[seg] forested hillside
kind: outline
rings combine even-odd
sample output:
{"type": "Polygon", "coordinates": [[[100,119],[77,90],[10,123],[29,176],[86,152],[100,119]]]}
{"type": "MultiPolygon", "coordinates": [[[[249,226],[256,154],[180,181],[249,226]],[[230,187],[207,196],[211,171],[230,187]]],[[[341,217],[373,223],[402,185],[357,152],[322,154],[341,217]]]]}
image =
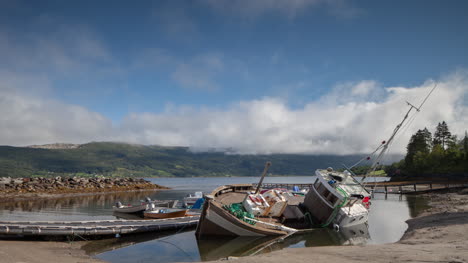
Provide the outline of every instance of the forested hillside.
{"type": "Polygon", "coordinates": [[[121,143],[100,142],[81,145],[75,148],[61,149],[48,149],[2,146],[0,148],[0,176],[22,177],[33,176],[78,175],[83,176],[97,174],[111,176],[133,176],[137,177],[170,176],[182,177],[191,176],[258,176],[262,171],[266,161],[272,161],[270,172],[275,175],[312,175],[316,169],[330,167],[341,168],[343,164],[352,164],[363,157],[359,155],[338,156],[332,155],[302,155],[284,154],[262,155],[243,155],[227,154],[220,152],[213,152],[195,153],[184,147],[169,147],[134,145],[121,143]]]}

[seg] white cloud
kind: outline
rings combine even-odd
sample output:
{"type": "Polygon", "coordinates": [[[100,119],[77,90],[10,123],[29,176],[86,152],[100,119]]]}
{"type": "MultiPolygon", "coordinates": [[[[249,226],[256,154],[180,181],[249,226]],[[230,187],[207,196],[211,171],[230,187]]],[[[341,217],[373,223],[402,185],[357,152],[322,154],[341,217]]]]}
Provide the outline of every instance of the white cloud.
{"type": "MultiPolygon", "coordinates": [[[[301,108],[291,108],[285,100],[278,98],[266,98],[235,103],[222,110],[210,108],[197,109],[173,105],[162,113],[136,113],[127,115],[118,126],[113,126],[110,120],[103,116],[79,106],[62,103],[38,94],[31,94],[18,87],[38,84],[47,87],[47,79],[24,79],[18,82],[1,80],[5,77],[0,75],[0,141],[4,145],[25,145],[58,142],[83,143],[94,140],[117,141],[146,144],[155,144],[171,146],[189,146],[195,149],[218,148],[232,148],[241,153],[288,153],[345,154],[370,152],[383,140],[387,139],[408,109],[406,100],[418,107],[435,82],[428,81],[417,87],[382,87],[371,81],[366,81],[337,86],[324,98],[307,103],[301,108]],[[374,99],[374,94],[379,94],[378,99],[374,99]],[[341,92],[343,96],[336,96],[341,92]]],[[[466,99],[468,92],[468,72],[458,72],[439,81],[438,87],[411,124],[402,128],[402,135],[398,136],[392,148],[394,152],[403,153],[410,136],[418,129],[426,127],[433,131],[438,122],[445,120],[454,134],[462,135],[468,127],[468,107],[466,99]]],[[[216,59],[207,57],[204,62],[215,68],[224,65],[216,59]]]]}
{"type": "MultiPolygon", "coordinates": [[[[158,114],[130,115],[122,122],[120,140],[131,138],[131,142],[148,144],[181,145],[204,148],[212,147],[223,148],[234,148],[243,153],[269,153],[276,152],[299,153],[325,153],[346,154],[371,151],[383,140],[387,139],[408,109],[405,99],[418,106],[434,84],[430,81],[418,87],[382,88],[386,96],[379,101],[361,101],[352,96],[346,98],[340,103],[329,103],[325,100],[310,102],[301,109],[292,109],[287,106],[287,102],[276,98],[267,98],[235,104],[225,111],[209,110],[194,110],[174,111],[158,114]]],[[[468,128],[467,105],[462,99],[468,92],[468,82],[466,74],[458,74],[441,81],[438,88],[423,107],[422,112],[417,114],[411,125],[403,127],[402,135],[398,136],[392,148],[394,152],[403,153],[410,136],[417,129],[427,127],[432,130],[438,121],[447,120],[452,131],[457,134],[461,134],[468,128]]],[[[360,90],[363,84],[358,82],[354,87],[360,90]]]]}
{"type": "MultiPolygon", "coordinates": [[[[112,136],[112,123],[107,119],[101,115],[90,111],[82,107],[73,105],[69,105],[58,102],[36,94],[31,96],[23,91],[6,87],[2,81],[0,87],[0,122],[0,145],[22,145],[41,144],[65,141],[82,143],[99,140],[106,140],[112,136]]],[[[36,82],[31,82],[30,85],[34,86],[36,82]]]]}

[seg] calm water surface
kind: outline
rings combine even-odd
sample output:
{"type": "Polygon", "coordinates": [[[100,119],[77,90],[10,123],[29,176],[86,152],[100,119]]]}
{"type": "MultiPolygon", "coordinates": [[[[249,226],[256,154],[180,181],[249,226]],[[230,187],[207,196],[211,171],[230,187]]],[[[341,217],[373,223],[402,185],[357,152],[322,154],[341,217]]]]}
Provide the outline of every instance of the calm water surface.
{"type": "MultiPolygon", "coordinates": [[[[349,229],[342,229],[338,232],[328,229],[319,229],[311,233],[291,236],[283,240],[278,240],[270,238],[252,238],[216,239],[196,240],[193,229],[184,229],[172,232],[142,234],[92,241],[83,248],[90,254],[110,262],[186,262],[217,259],[229,256],[239,256],[263,253],[288,247],[304,247],[330,245],[377,244],[396,242],[400,239],[407,227],[405,221],[415,215],[420,207],[424,207],[425,202],[417,197],[410,197],[395,195],[376,194],[373,199],[369,217],[369,224],[349,229]]],[[[120,217],[112,213],[112,207],[117,200],[123,203],[136,203],[148,196],[154,199],[182,199],[185,195],[197,191],[210,192],[219,185],[241,183],[253,183],[258,182],[259,177],[229,177],[225,178],[150,178],[151,182],[171,187],[171,190],[142,192],[117,193],[48,200],[30,201],[0,204],[0,220],[84,220],[115,219],[120,217]]],[[[314,181],[314,177],[267,177],[264,183],[310,183],[314,181]]],[[[384,177],[376,180],[385,180],[384,177]]]]}

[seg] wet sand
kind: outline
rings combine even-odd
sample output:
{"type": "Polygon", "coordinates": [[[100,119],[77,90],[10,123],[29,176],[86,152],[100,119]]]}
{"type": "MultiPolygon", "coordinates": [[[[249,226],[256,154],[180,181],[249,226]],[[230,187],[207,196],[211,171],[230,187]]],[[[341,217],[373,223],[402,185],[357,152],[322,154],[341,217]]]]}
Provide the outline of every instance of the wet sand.
{"type": "MultiPolygon", "coordinates": [[[[459,262],[468,262],[468,188],[462,191],[447,193],[433,193],[424,195],[430,200],[431,207],[415,218],[408,220],[408,229],[399,242],[391,244],[356,246],[337,246],[305,248],[290,248],[270,253],[247,257],[235,258],[229,258],[229,261],[234,261],[239,263],[262,262],[276,263],[293,262],[325,262],[329,263],[356,262],[459,262]]],[[[32,262],[36,263],[51,262],[77,263],[82,262],[104,262],[87,256],[80,248],[86,242],[75,242],[71,243],[63,242],[15,241],[0,240],[0,262],[32,262]]]]}
{"type": "Polygon", "coordinates": [[[104,262],[90,257],[82,250],[80,249],[84,242],[74,242],[70,243],[66,242],[31,241],[10,241],[0,240],[0,262],[9,263],[49,263],[53,262],[70,263],[93,263],[104,262]]]}

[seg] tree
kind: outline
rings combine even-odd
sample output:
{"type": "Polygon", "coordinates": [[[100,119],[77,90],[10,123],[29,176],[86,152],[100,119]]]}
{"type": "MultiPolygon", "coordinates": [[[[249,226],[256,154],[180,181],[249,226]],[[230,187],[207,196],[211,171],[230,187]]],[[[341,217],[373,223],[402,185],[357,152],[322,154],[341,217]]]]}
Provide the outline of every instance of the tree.
{"type": "Polygon", "coordinates": [[[419,158],[430,153],[432,147],[431,146],[432,136],[430,132],[425,128],[422,130],[418,130],[411,138],[409,143],[407,147],[407,154],[405,158],[405,166],[410,169],[412,169],[414,164],[414,158],[419,152],[419,158]]]}
{"type": "Polygon", "coordinates": [[[426,148],[428,152],[429,151],[432,149],[433,144],[432,139],[432,135],[426,127],[425,127],[422,132],[423,134],[424,139],[426,144],[426,148]]]}
{"type": "Polygon", "coordinates": [[[465,159],[468,160],[468,133],[466,130],[465,133],[464,139],[462,139],[462,143],[461,143],[464,154],[465,159]]]}
{"type": "Polygon", "coordinates": [[[434,134],[434,138],[433,143],[435,145],[441,145],[443,149],[446,149],[446,147],[453,139],[448,127],[448,126],[444,120],[442,123],[438,123],[436,130],[434,134]]]}

